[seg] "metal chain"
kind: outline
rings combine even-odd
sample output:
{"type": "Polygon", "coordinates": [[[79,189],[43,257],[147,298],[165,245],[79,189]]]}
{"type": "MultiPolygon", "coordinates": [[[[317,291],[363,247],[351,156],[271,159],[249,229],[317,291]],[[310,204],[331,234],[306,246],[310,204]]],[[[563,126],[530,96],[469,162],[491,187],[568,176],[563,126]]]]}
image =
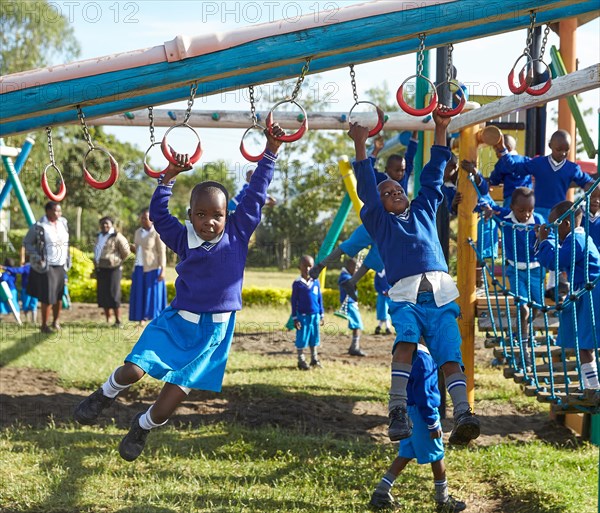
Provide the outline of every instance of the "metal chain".
{"type": "Polygon", "coordinates": [[[544,30],[542,42],[540,50],[539,59],[543,59],[544,54],[547,41],[550,30],[550,26],[551,25],[547,24],[544,30]]]}
{"type": "Polygon", "coordinates": [[[251,112],[252,119],[253,125],[257,125],[258,121],[256,113],[255,101],[254,94],[254,88],[253,86],[249,86],[249,96],[251,112]]]}
{"type": "Polygon", "coordinates": [[[191,111],[194,101],[198,86],[198,84],[196,83],[192,83],[190,89],[190,96],[188,100],[188,105],[185,114],[184,118],[183,123],[187,123],[191,115],[191,111]]]}
{"type": "Polygon", "coordinates": [[[305,77],[309,70],[310,63],[312,58],[308,57],[301,71],[301,74],[297,81],[293,91],[291,95],[290,100],[295,100],[298,95],[301,86],[305,78],[305,77]]]}
{"type": "Polygon", "coordinates": [[[155,145],[154,125],[153,106],[149,106],[148,109],[149,124],[150,136],[151,145],[155,145]]]}
{"type": "Polygon", "coordinates": [[[85,140],[88,145],[90,150],[94,149],[94,146],[92,142],[91,136],[89,132],[88,128],[85,122],[85,116],[80,106],[77,106],[78,117],[80,121],[81,125],[83,129],[84,135],[85,140]]]}
{"type": "Polygon", "coordinates": [[[46,128],[48,147],[49,156],[51,165],[54,167],[56,166],[55,161],[52,138],[52,131],[51,127],[46,127],[46,128]]]}
{"type": "Polygon", "coordinates": [[[446,80],[449,81],[452,79],[452,70],[453,64],[452,62],[453,44],[449,44],[447,47],[447,57],[446,76],[446,80]]]}
{"type": "Polygon", "coordinates": [[[530,11],[530,22],[529,26],[527,30],[527,36],[525,48],[523,54],[530,55],[530,49],[532,44],[535,27],[536,15],[535,11],[530,11]]]}
{"type": "Polygon", "coordinates": [[[354,65],[352,63],[350,66],[350,73],[353,95],[355,103],[358,103],[358,97],[357,88],[356,84],[355,77],[354,65]]]}
{"type": "Polygon", "coordinates": [[[424,67],[423,63],[424,59],[425,43],[424,43],[426,35],[425,33],[421,33],[418,37],[419,37],[420,43],[419,45],[417,59],[418,57],[417,70],[417,74],[418,76],[422,76],[423,68],[424,67]]]}

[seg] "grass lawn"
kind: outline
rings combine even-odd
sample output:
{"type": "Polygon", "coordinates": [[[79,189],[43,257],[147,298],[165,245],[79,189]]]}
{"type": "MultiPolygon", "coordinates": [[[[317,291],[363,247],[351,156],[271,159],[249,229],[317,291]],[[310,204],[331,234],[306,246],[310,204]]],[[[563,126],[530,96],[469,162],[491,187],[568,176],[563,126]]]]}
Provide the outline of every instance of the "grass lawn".
{"type": "MultiPolygon", "coordinates": [[[[299,274],[299,270],[296,268],[289,269],[284,271],[280,271],[274,268],[262,268],[258,269],[246,268],[244,278],[244,286],[249,287],[264,287],[291,288],[292,283],[299,274]]],[[[167,281],[175,281],[177,274],[174,267],[167,267],[166,272],[166,277],[167,281]]]]}
{"type": "MultiPolygon", "coordinates": [[[[68,326],[60,336],[41,337],[38,333],[1,324],[0,366],[7,372],[22,368],[22,380],[33,380],[40,370],[55,372],[65,392],[56,395],[56,417],[48,423],[30,428],[16,420],[4,418],[0,430],[0,511],[26,513],[169,513],[228,512],[345,513],[366,511],[370,493],[395,455],[396,445],[377,442],[365,434],[343,435],[334,430],[317,435],[291,423],[285,426],[253,425],[242,418],[243,404],[287,402],[290,406],[284,413],[293,419],[297,412],[293,404],[332,408],[347,401],[356,404],[384,404],[389,378],[381,364],[353,364],[332,360],[323,370],[306,373],[290,370],[290,356],[239,350],[231,353],[222,394],[210,396],[212,401],[241,404],[239,417],[192,422],[177,428],[172,423],[152,433],[143,455],[134,463],[125,463],[116,450],[125,430],[115,422],[103,427],[82,427],[69,422],[69,410],[78,399],[76,388],[88,392],[98,386],[120,361],[137,337],[136,329],[116,330],[79,325],[68,326]]],[[[588,443],[558,444],[541,440],[519,441],[506,438],[495,444],[447,450],[446,459],[451,493],[470,503],[467,513],[592,513],[597,511],[598,448],[588,443]]],[[[393,490],[406,512],[422,513],[435,511],[430,467],[411,464],[398,480],[393,490]]],[[[513,382],[504,379],[497,370],[477,368],[477,396],[490,405],[531,403],[513,382]]],[[[238,317],[240,324],[281,322],[287,311],[246,308],[238,317]]],[[[148,378],[138,392],[147,399],[153,399],[160,385],[148,378]]],[[[0,396],[4,402],[11,396],[12,384],[4,380],[0,396]]],[[[23,416],[36,394],[20,396],[23,416]]]]}

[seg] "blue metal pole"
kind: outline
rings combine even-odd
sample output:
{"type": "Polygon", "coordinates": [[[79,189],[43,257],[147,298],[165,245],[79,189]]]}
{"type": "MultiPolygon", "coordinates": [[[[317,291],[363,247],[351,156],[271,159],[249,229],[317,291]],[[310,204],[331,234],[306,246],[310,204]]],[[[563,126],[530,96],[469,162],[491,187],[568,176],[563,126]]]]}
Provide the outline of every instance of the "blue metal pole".
{"type": "MultiPolygon", "coordinates": [[[[32,226],[36,221],[32,210],[30,206],[21,183],[18,176],[13,163],[11,159],[6,156],[2,156],[2,160],[6,169],[8,177],[7,181],[11,183],[24,215],[27,222],[28,226],[32,226]]],[[[0,137],[0,146],[4,145],[3,141],[0,137]]]]}
{"type": "MultiPolygon", "coordinates": [[[[33,138],[27,137],[16,160],[14,164],[14,168],[17,175],[19,174],[23,167],[26,161],[35,142],[33,138]]],[[[12,182],[8,179],[0,192],[0,210],[3,206],[4,202],[10,193],[12,189],[12,182]]]]}

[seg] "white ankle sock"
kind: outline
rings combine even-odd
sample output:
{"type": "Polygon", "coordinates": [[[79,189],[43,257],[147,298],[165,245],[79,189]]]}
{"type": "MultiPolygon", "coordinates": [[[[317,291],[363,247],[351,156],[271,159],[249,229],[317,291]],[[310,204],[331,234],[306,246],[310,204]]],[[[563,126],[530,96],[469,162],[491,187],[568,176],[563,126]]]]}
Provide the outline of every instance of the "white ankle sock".
{"type": "Polygon", "coordinates": [[[591,362],[581,364],[581,371],[585,387],[591,389],[599,389],[600,387],[597,368],[595,360],[591,362]]]}
{"type": "Polygon", "coordinates": [[[115,374],[118,369],[115,369],[104,384],[102,385],[102,389],[103,393],[106,397],[113,398],[117,396],[120,392],[126,389],[131,386],[130,384],[126,385],[122,385],[118,383],[115,378],[115,374]]]}
{"type": "Polygon", "coordinates": [[[152,420],[151,415],[152,405],[139,419],[139,424],[141,428],[146,430],[150,430],[154,428],[159,427],[167,423],[168,420],[162,423],[157,423],[152,420]]]}

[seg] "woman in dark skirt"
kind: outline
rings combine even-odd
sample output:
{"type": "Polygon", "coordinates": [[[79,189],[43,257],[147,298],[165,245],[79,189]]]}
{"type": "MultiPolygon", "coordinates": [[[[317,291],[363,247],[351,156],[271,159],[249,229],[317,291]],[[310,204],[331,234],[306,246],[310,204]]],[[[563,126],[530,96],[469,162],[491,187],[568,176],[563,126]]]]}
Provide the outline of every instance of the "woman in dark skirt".
{"type": "Polygon", "coordinates": [[[129,320],[143,322],[157,317],[160,312],[166,308],[167,300],[166,288],[164,278],[164,272],[166,265],[166,248],[149,217],[149,209],[145,208],[140,214],[140,227],[135,231],[134,243],[136,258],[131,287],[130,300],[129,320]]]}
{"type": "Polygon", "coordinates": [[[60,329],[59,321],[65,284],[66,272],[70,266],[69,245],[69,237],[67,221],[62,216],[61,204],[51,201],[45,205],[45,214],[39,221],[32,225],[23,241],[23,245],[29,257],[31,269],[27,286],[27,294],[37,298],[41,305],[41,333],[49,333],[60,329]],[[53,318],[52,327],[48,326],[50,307],[52,307],[53,318]]]}
{"type": "Polygon", "coordinates": [[[95,269],[97,281],[97,296],[98,306],[104,309],[106,321],[110,322],[110,311],[113,310],[115,318],[114,327],[121,327],[120,313],[121,295],[122,261],[130,255],[129,243],[123,235],[114,229],[112,217],[105,217],[99,220],[100,228],[95,247],[94,254],[95,269]]]}

